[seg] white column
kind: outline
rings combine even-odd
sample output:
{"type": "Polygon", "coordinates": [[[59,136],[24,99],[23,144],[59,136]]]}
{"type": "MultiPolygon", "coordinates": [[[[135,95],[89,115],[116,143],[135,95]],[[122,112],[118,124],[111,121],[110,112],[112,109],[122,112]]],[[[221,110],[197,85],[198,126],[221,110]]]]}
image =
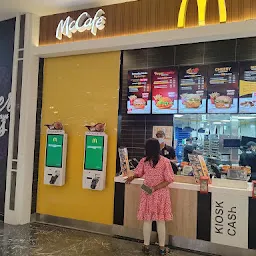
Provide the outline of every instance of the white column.
{"type": "Polygon", "coordinates": [[[20,106],[20,113],[18,145],[18,158],[13,160],[13,150],[15,118],[16,93],[17,85],[17,69],[19,57],[18,56],[19,48],[20,20],[20,16],[17,16],[15,38],[15,44],[13,64],[12,98],[12,105],[10,123],[8,157],[7,172],[6,187],[5,210],[4,222],[9,224],[18,225],[25,224],[30,222],[31,212],[32,187],[33,175],[34,152],[35,140],[36,113],[37,109],[37,98],[38,76],[39,59],[33,53],[33,46],[38,46],[39,34],[39,17],[32,14],[26,14],[23,58],[22,84],[20,106]],[[10,202],[11,194],[14,201],[14,207],[12,207],[10,202]],[[17,168],[14,168],[13,162],[17,161],[17,168]],[[16,176],[16,187],[15,184],[15,174],[16,176]],[[15,197],[13,195],[15,191],[15,197]]]}

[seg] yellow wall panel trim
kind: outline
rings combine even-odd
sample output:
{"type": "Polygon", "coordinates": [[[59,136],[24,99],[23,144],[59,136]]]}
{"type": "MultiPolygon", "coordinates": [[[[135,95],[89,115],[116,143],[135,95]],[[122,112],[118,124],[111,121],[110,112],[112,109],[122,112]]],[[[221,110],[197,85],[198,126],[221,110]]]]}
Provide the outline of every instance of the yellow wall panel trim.
{"type": "Polygon", "coordinates": [[[40,144],[39,177],[37,205],[37,213],[111,225],[113,221],[114,195],[114,178],[116,171],[117,136],[118,116],[119,92],[120,56],[120,52],[103,53],[46,59],[44,67],[44,76],[43,97],[40,144]],[[84,190],[82,188],[83,158],[84,154],[84,135],[87,129],[83,126],[93,122],[106,122],[107,125],[106,132],[109,136],[106,189],[103,192],[84,190]],[[52,187],[43,184],[43,179],[45,155],[45,143],[46,129],[43,124],[61,120],[68,135],[68,142],[66,184],[62,187],[52,187]]]}

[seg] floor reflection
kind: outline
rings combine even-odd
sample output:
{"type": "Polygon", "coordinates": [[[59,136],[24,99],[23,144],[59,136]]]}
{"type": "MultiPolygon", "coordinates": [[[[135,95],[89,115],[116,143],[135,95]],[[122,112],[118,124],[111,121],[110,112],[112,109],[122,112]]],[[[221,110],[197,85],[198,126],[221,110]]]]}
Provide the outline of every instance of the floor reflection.
{"type": "MultiPolygon", "coordinates": [[[[128,256],[143,255],[141,252],[141,245],[137,243],[113,238],[70,229],[40,224],[33,224],[21,226],[12,226],[0,224],[0,255],[7,256],[83,256],[81,255],[90,256],[128,256]]],[[[196,254],[187,253],[187,252],[172,251],[168,255],[175,256],[195,256],[196,254]]],[[[152,255],[158,255],[154,253],[154,247],[152,255]]]]}

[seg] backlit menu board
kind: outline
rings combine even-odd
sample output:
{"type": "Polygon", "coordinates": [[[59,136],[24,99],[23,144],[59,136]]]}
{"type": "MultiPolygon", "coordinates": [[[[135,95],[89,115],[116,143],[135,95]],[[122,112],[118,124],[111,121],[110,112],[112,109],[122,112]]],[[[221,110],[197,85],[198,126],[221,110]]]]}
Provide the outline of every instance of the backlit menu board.
{"type": "Polygon", "coordinates": [[[239,113],[256,113],[256,62],[243,62],[245,63],[240,63],[240,90],[239,109],[239,113]]]}
{"type": "Polygon", "coordinates": [[[151,87],[150,76],[148,70],[137,70],[135,71],[128,71],[128,92],[127,109],[127,113],[130,114],[150,114],[151,112],[151,87]]]}
{"type": "Polygon", "coordinates": [[[238,63],[224,63],[221,64],[209,66],[208,71],[208,113],[237,113],[238,109],[238,94],[239,90],[238,85],[238,63]]]}
{"type": "Polygon", "coordinates": [[[168,69],[160,69],[152,71],[152,113],[155,114],[173,114],[177,113],[177,109],[178,105],[177,101],[178,99],[178,73],[176,69],[175,68],[171,69],[170,68],[168,69]]]}
{"type": "Polygon", "coordinates": [[[206,80],[207,70],[207,66],[200,66],[196,67],[195,66],[191,67],[184,67],[180,68],[179,75],[179,113],[206,113],[207,91],[206,80]]]}

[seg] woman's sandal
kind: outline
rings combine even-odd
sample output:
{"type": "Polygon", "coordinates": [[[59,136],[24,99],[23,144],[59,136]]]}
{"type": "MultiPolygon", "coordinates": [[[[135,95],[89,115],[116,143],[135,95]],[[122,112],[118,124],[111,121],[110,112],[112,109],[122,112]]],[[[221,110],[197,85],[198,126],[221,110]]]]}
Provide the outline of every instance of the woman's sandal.
{"type": "Polygon", "coordinates": [[[167,255],[168,250],[166,248],[164,249],[159,249],[159,254],[160,256],[164,256],[167,255]]]}
{"type": "Polygon", "coordinates": [[[147,255],[151,254],[150,253],[150,251],[149,246],[147,246],[143,245],[142,250],[143,253],[147,255]]]}

